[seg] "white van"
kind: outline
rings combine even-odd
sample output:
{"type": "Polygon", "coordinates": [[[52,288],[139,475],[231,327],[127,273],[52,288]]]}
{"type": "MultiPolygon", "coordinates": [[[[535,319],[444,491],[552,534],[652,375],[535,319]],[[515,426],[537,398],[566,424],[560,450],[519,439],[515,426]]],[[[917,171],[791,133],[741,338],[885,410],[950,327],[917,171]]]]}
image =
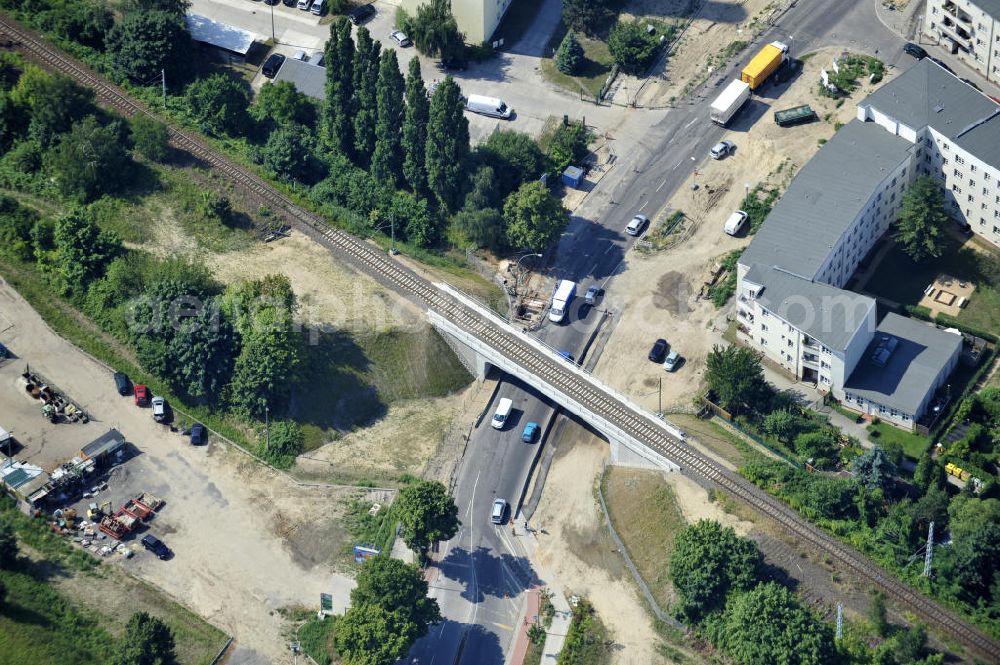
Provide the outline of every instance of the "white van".
{"type": "Polygon", "coordinates": [[[511,399],[507,398],[501,398],[495,413],[491,421],[491,426],[496,429],[501,430],[503,429],[512,409],[513,404],[511,399]]]}
{"type": "Polygon", "coordinates": [[[504,103],[501,99],[488,97],[477,95],[469,95],[466,104],[466,109],[471,112],[491,117],[506,119],[510,119],[513,110],[504,103]]]}
{"type": "Polygon", "coordinates": [[[309,10],[313,0],[298,0],[296,5],[297,9],[305,11],[309,10]]]}
{"type": "Polygon", "coordinates": [[[746,223],[748,217],[747,213],[741,210],[738,210],[730,215],[730,216],[725,223],[724,230],[728,235],[735,236],[741,231],[746,223]]]}

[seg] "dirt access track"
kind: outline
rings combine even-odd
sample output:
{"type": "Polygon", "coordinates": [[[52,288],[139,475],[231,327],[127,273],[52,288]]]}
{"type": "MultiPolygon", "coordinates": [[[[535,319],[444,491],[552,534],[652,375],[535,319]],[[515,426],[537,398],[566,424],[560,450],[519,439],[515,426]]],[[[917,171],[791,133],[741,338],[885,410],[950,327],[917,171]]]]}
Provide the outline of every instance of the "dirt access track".
{"type": "MultiPolygon", "coordinates": [[[[151,522],[149,531],[163,540],[174,550],[174,558],[162,562],[140,548],[136,539],[127,541],[138,553],[129,561],[114,556],[109,560],[149,582],[235,638],[236,651],[231,662],[278,663],[292,662],[278,609],[290,605],[317,606],[320,592],[333,593],[335,610],[344,610],[353,581],[336,573],[323,553],[325,539],[337,533],[338,508],[355,489],[304,488],[216,441],[204,447],[191,447],[185,438],[153,422],[149,409],[136,408],[131,398],[118,396],[108,370],[52,331],[39,316],[6,282],[0,280],[0,314],[11,325],[0,333],[0,339],[19,358],[2,368],[6,373],[23,371],[23,363],[30,364],[84,407],[105,428],[117,427],[139,452],[112,474],[109,491],[101,493],[96,500],[122,501],[121,492],[144,488],[167,500],[165,505],[151,522]]],[[[20,433],[32,432],[33,420],[4,424],[20,433]]],[[[31,398],[10,392],[5,380],[2,400],[31,398]]],[[[69,436],[79,436],[69,424],[61,426],[69,436]]],[[[41,414],[32,414],[42,424],[41,414]]]]}

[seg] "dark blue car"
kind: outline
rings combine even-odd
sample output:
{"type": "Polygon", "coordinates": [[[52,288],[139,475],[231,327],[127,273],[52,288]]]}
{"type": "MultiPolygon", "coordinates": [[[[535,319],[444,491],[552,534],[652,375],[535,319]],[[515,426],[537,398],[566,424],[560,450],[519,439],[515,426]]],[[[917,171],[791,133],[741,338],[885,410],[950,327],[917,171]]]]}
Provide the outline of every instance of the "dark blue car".
{"type": "Polygon", "coordinates": [[[207,443],[207,430],[203,424],[199,423],[192,424],[190,431],[190,441],[192,445],[203,445],[207,443]]]}
{"type": "Polygon", "coordinates": [[[526,424],[521,437],[523,442],[528,443],[532,443],[535,439],[540,429],[539,423],[532,421],[526,424]]]}

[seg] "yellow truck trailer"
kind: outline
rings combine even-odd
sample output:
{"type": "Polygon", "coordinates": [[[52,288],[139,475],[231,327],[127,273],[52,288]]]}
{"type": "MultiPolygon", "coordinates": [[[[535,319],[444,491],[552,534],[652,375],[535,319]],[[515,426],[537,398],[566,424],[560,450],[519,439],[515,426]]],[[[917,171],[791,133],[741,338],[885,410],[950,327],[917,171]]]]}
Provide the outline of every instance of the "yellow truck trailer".
{"type": "Polygon", "coordinates": [[[757,88],[772,74],[776,71],[787,58],[788,46],[784,43],[775,41],[766,45],[759,51],[742,71],[741,80],[749,85],[752,90],[757,88]]]}

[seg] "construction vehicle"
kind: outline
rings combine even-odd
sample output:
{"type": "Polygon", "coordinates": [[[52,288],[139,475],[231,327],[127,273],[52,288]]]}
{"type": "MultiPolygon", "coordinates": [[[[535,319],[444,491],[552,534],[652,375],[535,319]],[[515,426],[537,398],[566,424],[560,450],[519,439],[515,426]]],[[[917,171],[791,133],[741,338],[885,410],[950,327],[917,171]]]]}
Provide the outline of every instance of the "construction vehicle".
{"type": "Polygon", "coordinates": [[[786,127],[815,120],[817,116],[814,110],[808,104],[774,112],[774,120],[776,124],[782,127],[786,127]]]}
{"type": "Polygon", "coordinates": [[[755,90],[788,59],[788,46],[781,42],[775,41],[766,45],[761,49],[741,72],[741,80],[749,85],[751,90],[755,90]]]}

